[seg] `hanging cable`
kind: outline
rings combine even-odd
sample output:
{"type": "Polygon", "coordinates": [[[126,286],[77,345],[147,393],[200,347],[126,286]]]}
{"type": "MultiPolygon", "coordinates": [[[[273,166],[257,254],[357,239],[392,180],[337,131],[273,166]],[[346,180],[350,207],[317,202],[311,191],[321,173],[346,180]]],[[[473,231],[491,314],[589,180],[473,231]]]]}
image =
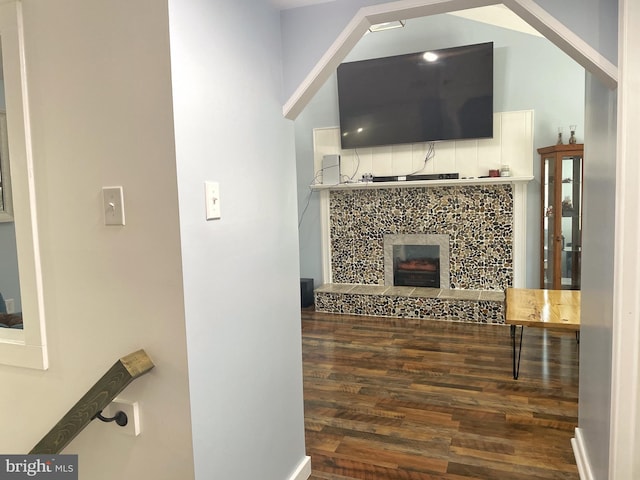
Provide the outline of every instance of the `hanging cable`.
{"type": "Polygon", "coordinates": [[[428,161],[434,157],[435,155],[435,142],[429,142],[427,147],[427,151],[424,159],[422,167],[415,171],[409,174],[409,175],[413,175],[418,173],[422,171],[426,168],[428,161]]]}
{"type": "Polygon", "coordinates": [[[298,227],[299,228],[300,228],[302,221],[307,210],[309,206],[311,198],[314,192],[311,188],[311,186],[316,185],[319,177],[320,177],[324,169],[320,169],[315,173],[314,178],[313,178],[309,187],[309,193],[307,199],[306,204],[299,218],[298,227]]]}

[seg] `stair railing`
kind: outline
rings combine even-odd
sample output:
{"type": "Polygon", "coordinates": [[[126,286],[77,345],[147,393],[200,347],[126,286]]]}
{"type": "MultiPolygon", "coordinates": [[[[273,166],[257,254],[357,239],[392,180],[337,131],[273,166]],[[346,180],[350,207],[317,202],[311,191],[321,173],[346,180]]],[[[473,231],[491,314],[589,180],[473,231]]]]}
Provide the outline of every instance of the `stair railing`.
{"type": "Polygon", "coordinates": [[[59,454],[93,419],[98,417],[104,408],[135,379],[150,371],[155,366],[144,350],[141,349],[119,359],[33,448],[29,454],[59,454]]]}

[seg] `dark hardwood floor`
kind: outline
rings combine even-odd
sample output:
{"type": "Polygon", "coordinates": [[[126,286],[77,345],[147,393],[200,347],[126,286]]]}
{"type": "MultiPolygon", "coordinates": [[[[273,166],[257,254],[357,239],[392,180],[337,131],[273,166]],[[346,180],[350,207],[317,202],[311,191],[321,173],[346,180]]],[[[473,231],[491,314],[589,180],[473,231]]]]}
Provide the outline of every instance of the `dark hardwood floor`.
{"type": "Polygon", "coordinates": [[[302,316],[305,420],[307,454],[311,456],[312,480],[441,480],[488,479],[492,480],[579,479],[570,442],[577,424],[578,370],[578,346],[573,332],[554,332],[533,328],[526,328],[519,380],[512,379],[510,328],[501,326],[323,314],[303,309],[302,316]]]}

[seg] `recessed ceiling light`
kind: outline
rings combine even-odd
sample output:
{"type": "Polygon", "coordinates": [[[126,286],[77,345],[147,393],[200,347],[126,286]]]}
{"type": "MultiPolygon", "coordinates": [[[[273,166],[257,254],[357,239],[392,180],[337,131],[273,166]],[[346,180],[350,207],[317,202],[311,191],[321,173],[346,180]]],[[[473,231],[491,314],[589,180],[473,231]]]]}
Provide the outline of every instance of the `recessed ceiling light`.
{"type": "Polygon", "coordinates": [[[423,54],[423,58],[428,62],[433,62],[437,60],[438,59],[438,55],[432,52],[426,52],[423,54]]]}

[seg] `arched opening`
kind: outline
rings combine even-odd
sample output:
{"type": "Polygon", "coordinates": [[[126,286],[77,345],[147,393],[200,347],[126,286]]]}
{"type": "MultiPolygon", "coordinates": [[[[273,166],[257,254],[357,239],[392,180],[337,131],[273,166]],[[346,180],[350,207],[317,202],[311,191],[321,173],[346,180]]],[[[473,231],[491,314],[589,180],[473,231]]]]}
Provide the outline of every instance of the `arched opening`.
{"type": "MultiPolygon", "coordinates": [[[[339,36],[314,67],[283,107],[284,117],[294,120],[310,100],[365,33],[371,25],[453,12],[470,8],[493,5],[500,2],[485,0],[443,0],[432,2],[426,1],[418,3],[406,0],[366,7],[359,10],[339,36]]],[[[519,0],[507,0],[502,3],[533,27],[607,86],[612,89],[617,86],[617,68],[574,33],[537,5],[519,0]]]]}

